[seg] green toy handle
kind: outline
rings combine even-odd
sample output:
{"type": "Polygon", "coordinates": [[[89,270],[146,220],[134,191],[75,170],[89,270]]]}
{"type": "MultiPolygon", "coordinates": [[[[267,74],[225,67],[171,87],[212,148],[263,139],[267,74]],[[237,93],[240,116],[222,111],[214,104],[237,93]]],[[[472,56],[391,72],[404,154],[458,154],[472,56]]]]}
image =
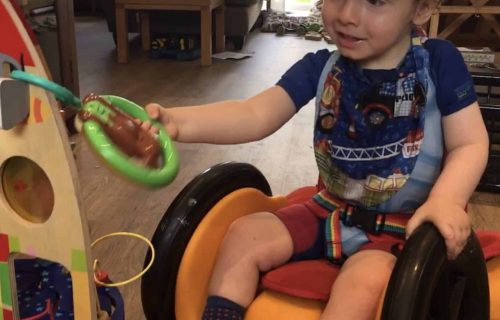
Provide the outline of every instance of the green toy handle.
{"type": "MultiPolygon", "coordinates": [[[[150,119],[147,113],[143,108],[132,102],[121,97],[109,95],[101,95],[100,97],[106,100],[111,104],[133,117],[143,121],[151,121],[153,125],[159,129],[157,138],[162,152],[163,164],[160,168],[152,169],[133,160],[118,148],[114,144],[106,134],[98,121],[89,120],[84,122],[83,127],[83,132],[93,149],[114,169],[122,175],[133,181],[153,188],[165,186],[172,182],[178,173],[179,165],[178,155],[170,139],[163,126],[157,121],[150,119]]],[[[101,114],[109,112],[109,109],[95,99],[91,101],[83,104],[83,110],[91,112],[94,114],[101,112],[101,114]]]]}
{"type": "Polygon", "coordinates": [[[76,107],[76,108],[80,109],[81,105],[81,102],[79,98],[74,96],[69,90],[53,82],[38,76],[18,70],[11,71],[11,77],[14,79],[29,83],[42,88],[46,89],[54,94],[57,100],[61,101],[64,105],[76,107]]]}

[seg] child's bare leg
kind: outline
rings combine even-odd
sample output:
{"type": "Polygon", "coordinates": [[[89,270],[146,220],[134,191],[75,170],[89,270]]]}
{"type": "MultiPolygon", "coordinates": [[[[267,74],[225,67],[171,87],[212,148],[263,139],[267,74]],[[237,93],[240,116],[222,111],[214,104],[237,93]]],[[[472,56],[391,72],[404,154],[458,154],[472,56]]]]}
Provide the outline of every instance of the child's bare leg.
{"type": "Polygon", "coordinates": [[[209,286],[208,292],[209,296],[220,296],[228,299],[244,307],[248,307],[254,297],[257,288],[260,272],[267,271],[288,261],[293,252],[293,245],[291,237],[284,224],[272,213],[263,212],[241,217],[231,225],[222,243],[209,286]]]}
{"type": "Polygon", "coordinates": [[[357,253],[350,257],[342,267],[341,271],[332,288],[330,299],[322,315],[321,320],[331,320],[374,319],[377,311],[382,294],[389,280],[396,258],[388,252],[377,250],[365,250],[357,253]]]}

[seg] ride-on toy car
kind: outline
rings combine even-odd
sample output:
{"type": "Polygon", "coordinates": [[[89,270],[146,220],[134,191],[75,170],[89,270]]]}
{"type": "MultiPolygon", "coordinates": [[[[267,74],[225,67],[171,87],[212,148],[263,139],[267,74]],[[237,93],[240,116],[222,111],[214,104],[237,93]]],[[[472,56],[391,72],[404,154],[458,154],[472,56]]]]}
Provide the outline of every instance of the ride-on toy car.
{"type": "MultiPolygon", "coordinates": [[[[218,246],[231,222],[243,215],[264,210],[273,211],[289,203],[304,201],[316,191],[316,187],[307,187],[296,191],[287,196],[271,196],[271,190],[264,176],[252,165],[240,163],[224,163],[210,168],[191,181],[175,199],[164,215],[152,239],[158,255],[151,269],[142,279],[142,304],[147,319],[200,320],[206,299],[208,282],[217,254],[218,246]]],[[[472,234],[462,254],[454,261],[447,261],[444,242],[436,228],[430,224],[423,224],[409,239],[400,254],[383,299],[380,303],[378,319],[500,319],[500,281],[500,258],[489,259],[486,264],[481,247],[487,246],[488,255],[500,255],[498,248],[498,235],[482,233],[477,235],[472,234]]],[[[338,268],[323,259],[290,263],[263,275],[259,292],[247,312],[245,320],[318,320],[328,297],[331,286],[338,272],[338,268]]]]}

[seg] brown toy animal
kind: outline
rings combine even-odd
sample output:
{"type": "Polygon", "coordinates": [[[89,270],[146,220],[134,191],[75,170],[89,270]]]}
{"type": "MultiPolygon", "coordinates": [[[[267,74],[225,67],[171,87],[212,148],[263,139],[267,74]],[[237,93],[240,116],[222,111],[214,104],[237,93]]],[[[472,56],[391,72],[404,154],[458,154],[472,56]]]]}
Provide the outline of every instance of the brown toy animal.
{"type": "Polygon", "coordinates": [[[123,112],[103,98],[98,95],[92,93],[83,99],[83,104],[96,100],[113,111],[108,123],[105,123],[92,113],[83,109],[79,114],[79,118],[84,122],[90,120],[100,123],[103,129],[116,146],[126,154],[132,158],[138,159],[142,163],[149,167],[158,168],[161,164],[161,148],[156,138],[149,132],[143,130],[133,117],[123,112]]]}

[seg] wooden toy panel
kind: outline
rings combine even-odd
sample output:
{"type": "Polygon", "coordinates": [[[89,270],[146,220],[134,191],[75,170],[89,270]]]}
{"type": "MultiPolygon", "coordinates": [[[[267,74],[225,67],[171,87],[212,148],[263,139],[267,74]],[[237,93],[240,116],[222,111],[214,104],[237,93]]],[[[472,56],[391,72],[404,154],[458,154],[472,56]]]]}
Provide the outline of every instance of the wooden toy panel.
{"type": "MultiPolygon", "coordinates": [[[[76,168],[63,123],[57,104],[52,94],[40,88],[29,86],[29,114],[27,118],[9,130],[0,130],[0,173],[1,177],[0,214],[0,320],[14,318],[16,304],[12,265],[12,257],[17,253],[38,257],[60,263],[70,270],[73,283],[73,295],[75,319],[96,319],[95,289],[90,261],[89,239],[87,222],[81,212],[78,191],[76,168]]],[[[0,77],[7,78],[13,68],[19,69],[24,64],[25,71],[43,77],[48,78],[35,38],[29,29],[15,0],[0,0],[0,77]]],[[[2,101],[2,109],[15,104],[10,101],[2,101]]]]}

